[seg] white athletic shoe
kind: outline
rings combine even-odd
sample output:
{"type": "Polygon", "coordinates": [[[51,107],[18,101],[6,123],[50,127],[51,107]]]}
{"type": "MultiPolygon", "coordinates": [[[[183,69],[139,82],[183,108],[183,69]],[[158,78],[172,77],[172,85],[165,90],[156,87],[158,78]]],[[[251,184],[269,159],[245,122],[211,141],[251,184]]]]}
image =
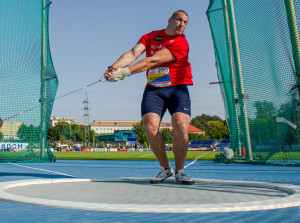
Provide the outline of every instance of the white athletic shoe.
{"type": "Polygon", "coordinates": [[[166,179],[174,174],[174,172],[172,168],[172,167],[169,169],[165,169],[165,168],[161,166],[160,168],[160,172],[157,174],[156,179],[154,179],[150,180],[150,183],[161,183],[166,179]]]}
{"type": "Polygon", "coordinates": [[[193,180],[186,174],[185,174],[183,169],[179,169],[177,173],[175,173],[175,178],[177,182],[181,182],[183,184],[194,184],[194,180],[193,180]]]}

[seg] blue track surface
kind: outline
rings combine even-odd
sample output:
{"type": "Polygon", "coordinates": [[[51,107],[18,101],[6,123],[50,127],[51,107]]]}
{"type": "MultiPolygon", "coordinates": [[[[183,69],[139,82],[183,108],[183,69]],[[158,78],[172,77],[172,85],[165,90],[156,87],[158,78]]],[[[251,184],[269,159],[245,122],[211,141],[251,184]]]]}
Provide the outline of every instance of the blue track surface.
{"type": "MultiPolygon", "coordinates": [[[[64,209],[33,205],[0,200],[0,222],[106,222],[242,222],[273,222],[300,222],[300,207],[262,211],[240,212],[227,213],[187,214],[141,213],[104,212],[64,209]]],[[[0,182],[19,180],[59,178],[66,177],[55,172],[66,174],[81,178],[100,179],[127,177],[138,177],[142,178],[155,176],[158,170],[158,162],[154,161],[66,161],[61,161],[59,160],[55,163],[17,163],[18,166],[12,164],[0,163],[0,182]],[[23,167],[24,166],[37,169],[31,169],[23,167]],[[42,169],[53,172],[48,172],[38,169],[42,169]]],[[[270,182],[274,183],[293,184],[300,185],[300,167],[290,167],[238,164],[230,164],[230,165],[208,161],[199,161],[185,169],[192,178],[250,181],[270,182]]],[[[173,161],[171,166],[175,167],[173,161]]]]}

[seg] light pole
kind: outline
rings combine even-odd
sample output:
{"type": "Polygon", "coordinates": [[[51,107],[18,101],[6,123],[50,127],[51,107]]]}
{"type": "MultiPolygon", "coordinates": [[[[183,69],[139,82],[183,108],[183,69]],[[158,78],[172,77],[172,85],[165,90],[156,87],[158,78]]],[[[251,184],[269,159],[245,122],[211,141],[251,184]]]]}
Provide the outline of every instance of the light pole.
{"type": "Polygon", "coordinates": [[[71,126],[72,122],[71,117],[71,110],[69,110],[70,116],[70,142],[71,140],[71,126]]]}

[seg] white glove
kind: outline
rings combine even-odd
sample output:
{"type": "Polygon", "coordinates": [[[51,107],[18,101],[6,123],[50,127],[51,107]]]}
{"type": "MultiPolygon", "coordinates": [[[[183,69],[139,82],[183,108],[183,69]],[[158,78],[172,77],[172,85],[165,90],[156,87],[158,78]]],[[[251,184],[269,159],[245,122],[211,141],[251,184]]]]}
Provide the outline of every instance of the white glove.
{"type": "Polygon", "coordinates": [[[125,76],[126,77],[131,75],[131,73],[129,69],[130,68],[118,68],[118,69],[113,72],[114,73],[110,72],[107,72],[106,75],[108,75],[110,78],[110,82],[115,82],[121,80],[123,80],[125,76]]]}

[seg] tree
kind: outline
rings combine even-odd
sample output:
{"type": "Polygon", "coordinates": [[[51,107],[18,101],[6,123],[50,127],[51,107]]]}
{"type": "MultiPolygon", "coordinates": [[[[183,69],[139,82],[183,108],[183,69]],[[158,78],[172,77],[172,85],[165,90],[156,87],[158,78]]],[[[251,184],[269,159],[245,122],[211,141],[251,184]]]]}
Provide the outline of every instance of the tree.
{"type": "MultiPolygon", "coordinates": [[[[93,142],[95,137],[95,131],[90,129],[88,129],[87,135],[87,139],[86,137],[87,142],[93,142]]],[[[83,129],[85,128],[81,129],[83,137],[84,135],[85,137],[85,129],[83,129]]]]}
{"type": "MultiPolygon", "coordinates": [[[[278,112],[278,117],[282,117],[288,120],[292,123],[296,125],[299,125],[299,118],[297,110],[298,110],[299,104],[299,100],[295,99],[292,102],[284,104],[281,105],[278,112]]],[[[300,136],[299,132],[299,128],[295,129],[285,123],[278,123],[279,127],[278,128],[281,133],[283,128],[284,129],[286,133],[284,137],[284,133],[280,135],[283,136],[282,142],[283,140],[283,144],[288,144],[290,145],[296,143],[294,142],[299,142],[299,136],[300,136]]],[[[296,97],[297,96],[293,97],[296,98],[296,97]]]]}
{"type": "Polygon", "coordinates": [[[81,128],[79,131],[75,133],[76,135],[76,139],[77,141],[81,141],[81,142],[85,140],[85,134],[84,129],[82,130],[81,128]]]}
{"type": "Polygon", "coordinates": [[[148,148],[148,146],[147,141],[144,141],[144,148],[148,148]]]}
{"type": "Polygon", "coordinates": [[[277,132],[276,120],[275,119],[278,113],[275,107],[273,102],[265,101],[257,101],[253,103],[256,110],[256,117],[254,118],[249,119],[250,132],[251,140],[253,144],[262,144],[263,142],[267,142],[271,140],[276,140],[278,139],[277,132]]]}
{"type": "MultiPolygon", "coordinates": [[[[50,138],[52,135],[55,140],[56,141],[66,141],[66,139],[69,139],[70,131],[70,124],[66,122],[59,122],[53,127],[49,127],[47,137],[50,135],[50,138]],[[49,132],[50,130],[50,133],[49,132]]],[[[52,140],[48,138],[50,140],[50,141],[52,140]]]]}
{"type": "Polygon", "coordinates": [[[138,142],[142,143],[146,141],[147,141],[147,137],[142,121],[141,121],[135,125],[133,126],[135,127],[133,127],[136,132],[136,138],[138,142]]]}
{"type": "Polygon", "coordinates": [[[32,125],[28,126],[24,124],[21,124],[19,128],[17,134],[17,135],[22,141],[29,142],[38,142],[40,139],[40,128],[31,124],[32,125]]]}
{"type": "Polygon", "coordinates": [[[104,142],[102,140],[101,145],[100,149],[101,148],[105,148],[104,142]]]}
{"type": "Polygon", "coordinates": [[[257,101],[254,104],[255,109],[256,107],[256,118],[259,119],[271,119],[275,117],[277,113],[276,110],[275,106],[274,106],[273,102],[265,101],[257,101]]]}
{"type": "Polygon", "coordinates": [[[0,140],[4,139],[3,138],[3,134],[4,133],[0,132],[0,140]]]}
{"type": "Polygon", "coordinates": [[[60,136],[60,140],[62,143],[66,143],[67,141],[67,140],[66,136],[62,135],[60,136]]]}
{"type": "MultiPolygon", "coordinates": [[[[207,136],[208,134],[209,138],[217,138],[219,139],[224,138],[228,138],[229,136],[228,134],[226,121],[221,119],[220,117],[215,115],[213,116],[202,114],[201,116],[197,116],[191,120],[191,124],[200,129],[205,131],[207,136]]],[[[198,139],[207,139],[208,137],[206,136],[200,135],[198,139]]],[[[194,135],[189,134],[191,140],[198,137],[194,135]]]]}
{"type": "Polygon", "coordinates": [[[59,122],[53,127],[59,130],[60,133],[61,131],[61,130],[65,128],[69,128],[69,126],[70,124],[66,122],[59,122]]]}
{"type": "MultiPolygon", "coordinates": [[[[57,141],[65,142],[70,139],[70,124],[66,122],[59,122],[53,127],[51,126],[49,127],[47,137],[50,142],[57,141]]],[[[85,141],[85,129],[80,127],[80,125],[76,124],[71,124],[71,140],[73,141],[77,141],[81,142],[85,141]]],[[[86,140],[89,142],[93,142],[95,139],[95,144],[96,143],[100,141],[96,138],[95,138],[95,134],[94,130],[89,129],[87,135],[89,136],[86,140]]]]}
{"type": "Polygon", "coordinates": [[[219,121],[208,121],[207,124],[208,128],[207,133],[211,139],[218,139],[227,138],[229,137],[228,134],[226,125],[223,122],[219,121]]]}
{"type": "Polygon", "coordinates": [[[57,128],[50,126],[49,127],[47,135],[47,139],[52,142],[57,141],[60,139],[60,134],[57,128]]]}
{"type": "Polygon", "coordinates": [[[70,138],[70,127],[66,127],[62,129],[61,128],[60,135],[61,135],[60,139],[62,139],[63,136],[64,138],[69,140],[70,138]]]}
{"type": "Polygon", "coordinates": [[[208,115],[204,114],[200,115],[202,116],[197,116],[193,118],[192,117],[191,124],[194,126],[200,129],[205,131],[206,133],[208,129],[208,127],[207,122],[210,121],[219,121],[225,123],[225,121],[220,118],[221,117],[215,115],[213,116],[208,115]]]}
{"type": "Polygon", "coordinates": [[[208,139],[208,137],[204,134],[190,133],[188,133],[189,138],[190,142],[191,140],[195,140],[208,139]]]}
{"type": "Polygon", "coordinates": [[[84,140],[80,140],[78,136],[79,135],[80,135],[81,130],[80,125],[72,123],[71,126],[71,139],[74,141],[82,141],[84,140]]]}
{"type": "Polygon", "coordinates": [[[172,135],[170,134],[170,130],[167,128],[163,128],[161,133],[166,144],[171,144],[173,141],[172,135]]]}

